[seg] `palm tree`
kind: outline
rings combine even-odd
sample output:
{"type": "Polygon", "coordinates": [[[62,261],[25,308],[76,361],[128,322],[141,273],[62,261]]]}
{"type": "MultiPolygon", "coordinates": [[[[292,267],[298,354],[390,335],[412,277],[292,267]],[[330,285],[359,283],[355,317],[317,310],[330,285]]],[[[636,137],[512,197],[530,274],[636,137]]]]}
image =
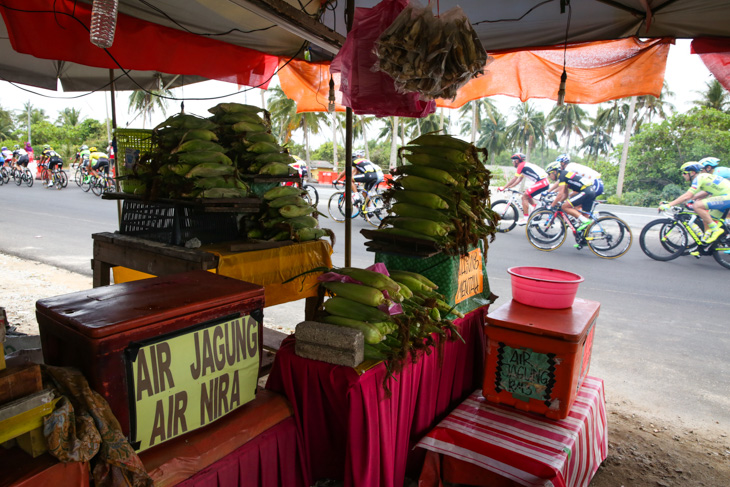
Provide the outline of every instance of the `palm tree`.
{"type": "Polygon", "coordinates": [[[636,104],[636,114],[634,122],[634,134],[639,132],[643,123],[651,123],[656,117],[664,121],[675,112],[675,107],[667,100],[676,94],[669,90],[667,82],[665,81],[659,97],[655,97],[651,95],[646,95],[637,97],[636,104]]]}
{"type": "Polygon", "coordinates": [[[580,148],[585,151],[586,156],[596,159],[601,154],[608,154],[613,146],[610,135],[600,126],[594,123],[589,131],[588,135],[584,138],[580,148]]]}
{"type": "Polygon", "coordinates": [[[485,117],[489,117],[494,112],[498,111],[493,101],[487,98],[474,100],[470,103],[463,105],[458,111],[460,119],[460,134],[473,134],[474,138],[473,141],[476,140],[476,136],[481,130],[482,121],[485,117]]]}
{"type": "Polygon", "coordinates": [[[509,142],[512,146],[524,151],[529,159],[531,151],[536,147],[538,143],[543,142],[545,138],[545,116],[543,112],[539,111],[527,102],[515,106],[516,120],[507,127],[507,137],[509,142]]]}
{"type": "Polygon", "coordinates": [[[15,129],[15,125],[13,121],[12,113],[11,112],[0,107],[0,140],[6,140],[11,138],[13,133],[15,129]]]}
{"type": "Polygon", "coordinates": [[[59,112],[57,123],[62,126],[66,126],[75,127],[79,125],[82,120],[81,111],[74,108],[66,108],[59,112]]]}
{"type": "Polygon", "coordinates": [[[483,121],[476,144],[480,147],[484,147],[488,150],[490,158],[490,163],[494,164],[496,155],[507,149],[507,139],[506,134],[507,126],[506,117],[495,108],[483,121]]]}
{"type": "Polygon", "coordinates": [[[600,127],[604,132],[608,134],[611,141],[617,128],[622,129],[625,125],[629,107],[628,104],[619,100],[614,100],[608,104],[610,105],[606,108],[600,106],[594,122],[594,127],[600,127]]]}
{"type": "Polygon", "coordinates": [[[555,133],[565,140],[564,152],[569,154],[571,136],[574,134],[582,139],[584,130],[586,130],[585,121],[587,114],[579,105],[566,103],[562,105],[558,105],[553,108],[548,117],[549,125],[554,129],[555,133]]]}
{"type": "Polygon", "coordinates": [[[297,113],[297,106],[295,102],[287,97],[281,88],[277,86],[269,89],[271,94],[268,99],[268,110],[271,114],[272,120],[272,124],[278,129],[279,135],[279,139],[282,145],[288,143],[291,139],[293,132],[301,128],[303,132],[305,151],[305,159],[308,164],[310,161],[310,153],[309,134],[319,134],[321,124],[327,124],[328,113],[324,112],[317,112],[297,113]]]}
{"type": "Polygon", "coordinates": [[[353,139],[357,139],[358,137],[362,136],[364,145],[365,156],[369,161],[370,157],[369,152],[369,147],[367,137],[367,131],[368,127],[372,124],[376,117],[366,117],[362,115],[353,116],[353,139]]]}
{"type": "Polygon", "coordinates": [[[396,116],[391,116],[383,126],[377,136],[377,140],[385,139],[386,140],[390,140],[391,148],[389,166],[392,170],[396,165],[397,157],[397,150],[398,144],[397,140],[398,136],[398,128],[400,125],[400,117],[396,116]]]}
{"type": "Polygon", "coordinates": [[[724,111],[730,104],[730,95],[726,89],[722,86],[718,80],[714,79],[706,83],[706,92],[696,91],[694,92],[701,95],[701,99],[693,102],[697,106],[709,108],[713,108],[717,110],[724,111]]]}
{"type": "Polygon", "coordinates": [[[167,104],[167,98],[172,97],[171,91],[159,85],[157,89],[143,90],[137,90],[133,91],[129,98],[128,113],[136,113],[135,119],[141,115],[142,119],[142,128],[145,128],[146,121],[152,122],[152,117],[157,108],[165,115],[166,114],[167,104]]]}

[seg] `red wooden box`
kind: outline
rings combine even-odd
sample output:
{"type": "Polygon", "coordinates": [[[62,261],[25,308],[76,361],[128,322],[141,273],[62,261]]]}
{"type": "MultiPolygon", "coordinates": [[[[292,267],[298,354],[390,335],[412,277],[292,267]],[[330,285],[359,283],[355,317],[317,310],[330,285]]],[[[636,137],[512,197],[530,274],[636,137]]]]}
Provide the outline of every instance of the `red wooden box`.
{"type": "Polygon", "coordinates": [[[96,288],[41,300],[35,304],[45,364],[61,366],[73,366],[81,370],[92,388],[106,399],[125,433],[137,449],[145,449],[207,424],[254,398],[261,357],[264,287],[203,271],[185,273],[96,288]],[[150,430],[155,431],[149,442],[139,439],[150,430]]]}
{"type": "Polygon", "coordinates": [[[553,419],[566,418],[589,368],[595,325],[600,306],[598,302],[576,299],[571,308],[554,310],[538,308],[521,304],[513,300],[488,314],[486,318],[487,353],[483,392],[484,397],[489,401],[508,404],[522,410],[536,412],[553,419]]]}

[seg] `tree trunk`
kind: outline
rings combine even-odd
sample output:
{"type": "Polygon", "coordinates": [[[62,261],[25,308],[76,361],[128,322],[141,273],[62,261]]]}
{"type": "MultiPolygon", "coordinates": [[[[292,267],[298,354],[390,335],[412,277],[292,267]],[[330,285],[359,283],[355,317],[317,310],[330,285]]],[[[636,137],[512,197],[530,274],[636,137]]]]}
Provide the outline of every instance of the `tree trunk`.
{"type": "Polygon", "coordinates": [[[395,116],[396,117],[391,117],[392,128],[391,133],[391,146],[390,161],[389,165],[390,169],[396,168],[397,152],[397,143],[398,129],[399,117],[395,116]]]}
{"type": "Polygon", "coordinates": [[[336,112],[331,113],[331,118],[333,137],[333,168],[334,172],[338,172],[338,167],[337,134],[337,116],[336,112]]]}
{"type": "Polygon", "coordinates": [[[305,156],[307,165],[309,165],[310,161],[309,135],[308,127],[306,118],[304,116],[302,119],[302,124],[304,135],[305,156]]]}
{"type": "Polygon", "coordinates": [[[368,141],[366,132],[365,127],[364,118],[361,114],[360,117],[360,122],[362,133],[365,148],[364,146],[365,155],[366,159],[370,160],[368,141]]]}
{"type": "Polygon", "coordinates": [[[405,146],[406,145],[405,138],[406,140],[405,127],[405,122],[403,119],[399,119],[400,134],[401,142],[401,146],[405,146]]]}
{"type": "Polygon", "coordinates": [[[442,134],[443,134],[444,122],[444,109],[442,106],[440,109],[440,115],[439,128],[442,134]]]}
{"type": "Polygon", "coordinates": [[[476,139],[477,127],[477,114],[478,106],[476,100],[472,100],[472,116],[471,139],[471,144],[475,144],[476,139]]]}
{"type": "Polygon", "coordinates": [[[624,137],[624,144],[621,157],[617,182],[616,196],[620,198],[622,194],[623,185],[629,145],[633,123],[633,118],[636,102],[636,96],[631,97],[631,98],[624,137]]]}

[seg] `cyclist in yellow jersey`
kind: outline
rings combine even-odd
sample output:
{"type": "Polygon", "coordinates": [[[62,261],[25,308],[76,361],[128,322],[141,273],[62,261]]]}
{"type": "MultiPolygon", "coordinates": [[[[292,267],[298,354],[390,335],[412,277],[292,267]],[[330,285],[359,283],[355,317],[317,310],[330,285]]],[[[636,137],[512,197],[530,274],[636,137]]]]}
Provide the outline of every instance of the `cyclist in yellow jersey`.
{"type": "Polygon", "coordinates": [[[682,203],[691,199],[695,200],[693,206],[695,212],[699,215],[703,222],[706,230],[702,239],[704,243],[712,243],[725,232],[721,224],[714,220],[709,211],[716,210],[721,214],[730,209],[730,181],[703,171],[702,165],[694,160],[683,164],[681,170],[685,181],[692,181],[690,189],[685,193],[669,203],[664,203],[659,206],[660,210],[665,211],[671,207],[682,203]],[[706,196],[706,198],[697,200],[706,196]]]}
{"type": "Polygon", "coordinates": [[[98,177],[99,175],[98,171],[103,169],[106,175],[109,171],[109,164],[110,162],[107,154],[98,150],[96,147],[92,147],[88,150],[90,151],[89,158],[89,172],[90,174],[98,177]]]}

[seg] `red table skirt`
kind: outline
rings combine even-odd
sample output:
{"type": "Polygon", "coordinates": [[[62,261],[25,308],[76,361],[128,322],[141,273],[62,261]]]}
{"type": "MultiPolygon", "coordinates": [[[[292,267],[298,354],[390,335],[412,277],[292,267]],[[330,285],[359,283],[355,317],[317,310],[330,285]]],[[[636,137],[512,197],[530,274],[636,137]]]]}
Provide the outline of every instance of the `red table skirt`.
{"type": "Polygon", "coordinates": [[[284,340],[275,360],[266,388],[285,394],[291,404],[304,446],[306,482],[311,485],[312,481],[325,478],[343,480],[345,487],[358,486],[402,487],[407,470],[417,476],[425,453],[421,449],[413,451],[413,445],[476,388],[481,385],[485,350],[483,328],[487,307],[481,307],[455,323],[467,344],[457,340],[444,343],[442,355],[434,351],[429,355],[423,355],[415,364],[409,363],[400,374],[388,380],[389,396],[382,386],[387,371],[382,363],[360,375],[352,368],[297,357],[294,352],[295,336],[284,340]]]}
{"type": "Polygon", "coordinates": [[[290,417],[269,429],[222,459],[177,485],[181,487],[269,487],[304,486],[299,474],[300,468],[297,454],[296,429],[294,418],[290,417]]]}
{"type": "Polygon", "coordinates": [[[57,487],[88,487],[90,479],[89,463],[82,462],[61,463],[48,453],[33,458],[18,447],[0,450],[0,487],[34,487],[38,486],[57,487]]]}

